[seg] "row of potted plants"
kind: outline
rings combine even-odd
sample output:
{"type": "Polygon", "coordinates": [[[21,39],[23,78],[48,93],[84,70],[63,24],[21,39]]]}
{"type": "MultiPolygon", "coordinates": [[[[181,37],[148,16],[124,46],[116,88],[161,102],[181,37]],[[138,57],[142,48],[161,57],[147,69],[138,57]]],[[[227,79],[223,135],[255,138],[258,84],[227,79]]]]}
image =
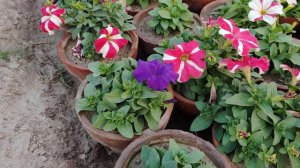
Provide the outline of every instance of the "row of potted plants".
{"type": "MultiPolygon", "coordinates": [[[[49,2],[42,10],[41,30],[53,35],[55,29],[62,28],[64,32],[58,48],[60,58],[70,73],[82,81],[76,97],[76,110],[80,120],[93,139],[119,152],[124,151],[116,165],[130,165],[133,158],[136,167],[163,167],[166,163],[183,167],[231,167],[230,159],[236,164],[241,163],[247,167],[267,167],[272,166],[285,167],[287,162],[293,167],[300,167],[300,141],[299,137],[300,119],[299,89],[300,71],[300,42],[294,36],[298,30],[296,21],[300,13],[300,8],[296,0],[281,1],[263,0],[220,0],[212,2],[205,6],[199,16],[189,11],[188,6],[180,0],[161,0],[140,11],[132,18],[133,13],[127,13],[121,3],[108,0],[101,2],[93,0],[58,0],[56,6],[49,2]],[[166,140],[158,139],[166,133],[147,133],[165,128],[171,116],[175,101],[180,110],[195,118],[190,127],[192,133],[212,128],[213,143],[218,150],[227,154],[228,158],[222,156],[212,147],[202,148],[186,142],[190,138],[205,146],[209,146],[196,137],[183,138],[179,135],[168,135],[177,131],[169,131],[166,140]],[[192,148],[179,150],[174,140],[192,148]],[[208,158],[208,162],[202,155],[201,150],[208,158]],[[152,143],[151,137],[158,137],[152,143]],[[161,145],[170,141],[170,145],[161,145]],[[140,58],[148,61],[134,60],[140,58]],[[289,22],[289,18],[295,19],[289,22]]],[[[144,8],[150,3],[139,1],[140,5],[144,8]]],[[[138,2],[128,2],[133,4],[138,2]]]]}

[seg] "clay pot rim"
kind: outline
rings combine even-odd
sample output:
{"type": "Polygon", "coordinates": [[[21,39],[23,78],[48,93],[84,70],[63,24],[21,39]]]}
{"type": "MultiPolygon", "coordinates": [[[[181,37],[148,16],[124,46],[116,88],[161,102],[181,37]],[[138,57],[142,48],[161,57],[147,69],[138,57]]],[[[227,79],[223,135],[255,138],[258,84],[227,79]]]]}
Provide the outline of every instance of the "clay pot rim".
{"type": "MultiPolygon", "coordinates": [[[[86,70],[87,72],[88,68],[87,66],[83,66],[77,65],[70,60],[67,56],[66,52],[66,48],[67,48],[69,44],[72,39],[71,38],[71,34],[64,33],[58,45],[58,54],[61,60],[70,66],[77,68],[75,69],[86,70]]],[[[130,57],[136,59],[137,55],[138,45],[138,37],[136,33],[134,31],[130,30],[131,31],[127,31],[132,40],[130,51],[129,50],[128,57],[130,57]]]]}
{"type": "Polygon", "coordinates": [[[190,105],[195,105],[195,101],[193,101],[189,99],[185,98],[185,97],[175,90],[174,91],[174,97],[177,99],[179,99],[184,102],[190,105]]]}
{"type": "MultiPolygon", "coordinates": [[[[88,118],[86,114],[88,113],[92,113],[89,111],[81,111],[77,113],[77,115],[79,119],[88,132],[92,132],[94,134],[104,137],[109,137],[112,139],[118,140],[121,141],[133,140],[140,136],[141,135],[134,135],[134,137],[130,139],[128,138],[123,137],[121,134],[114,133],[101,130],[94,127],[93,126],[91,122],[88,118]]],[[[172,103],[171,102],[163,114],[159,123],[159,126],[157,130],[165,128],[164,127],[165,124],[166,126],[166,122],[168,122],[170,117],[173,110],[174,104],[172,103]]],[[[76,102],[80,99],[81,99],[83,94],[84,88],[88,82],[87,78],[84,80],[83,80],[78,89],[76,96],[75,102],[76,102]]],[[[173,91],[171,87],[172,86],[168,86],[167,91],[171,93],[172,95],[173,98],[174,96],[173,91]]],[[[142,132],[152,131],[148,128],[147,129],[142,132]]]]}
{"type": "Polygon", "coordinates": [[[115,168],[123,167],[128,165],[133,157],[137,155],[136,154],[140,152],[142,146],[146,144],[155,144],[155,142],[167,141],[171,138],[175,139],[178,143],[197,148],[203,152],[204,152],[207,157],[218,167],[219,166],[227,168],[232,167],[232,164],[230,160],[226,160],[226,158],[219,152],[217,150],[212,144],[198,137],[191,133],[182,131],[180,130],[163,130],[155,133],[151,132],[138,138],[135,140],[129,145],[124,149],[115,166],[115,168]],[[216,164],[215,162],[219,163],[220,165],[216,164]],[[209,151],[213,151],[210,154],[209,151]],[[217,156],[219,157],[214,157],[217,156]]]}
{"type": "MultiPolygon", "coordinates": [[[[158,3],[156,4],[150,5],[149,7],[139,11],[134,17],[134,23],[136,28],[136,32],[139,38],[140,38],[147,43],[154,45],[160,45],[155,43],[154,43],[147,38],[143,38],[145,37],[141,36],[142,32],[141,34],[139,27],[141,22],[145,17],[149,15],[148,12],[150,11],[159,5],[158,3]],[[143,16],[144,15],[146,16],[143,16]],[[141,18],[143,19],[140,19],[141,18]],[[139,20],[141,21],[138,21],[139,20]]],[[[201,21],[200,17],[196,14],[190,11],[193,15],[193,19],[197,22],[198,22],[199,26],[201,25],[201,21]]]]}

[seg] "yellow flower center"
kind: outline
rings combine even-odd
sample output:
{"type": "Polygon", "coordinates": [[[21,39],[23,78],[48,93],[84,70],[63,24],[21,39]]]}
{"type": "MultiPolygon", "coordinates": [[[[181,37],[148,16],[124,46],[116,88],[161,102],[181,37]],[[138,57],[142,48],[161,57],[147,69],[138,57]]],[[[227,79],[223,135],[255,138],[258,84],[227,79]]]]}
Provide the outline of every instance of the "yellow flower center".
{"type": "Polygon", "coordinates": [[[107,34],[106,39],[109,41],[111,41],[111,37],[110,34],[107,34]]]}
{"type": "Polygon", "coordinates": [[[260,14],[265,15],[267,14],[267,10],[264,10],[264,9],[260,11],[260,14]]]}
{"type": "Polygon", "coordinates": [[[184,54],[180,57],[181,61],[187,61],[189,57],[189,55],[185,54],[184,54]]]}

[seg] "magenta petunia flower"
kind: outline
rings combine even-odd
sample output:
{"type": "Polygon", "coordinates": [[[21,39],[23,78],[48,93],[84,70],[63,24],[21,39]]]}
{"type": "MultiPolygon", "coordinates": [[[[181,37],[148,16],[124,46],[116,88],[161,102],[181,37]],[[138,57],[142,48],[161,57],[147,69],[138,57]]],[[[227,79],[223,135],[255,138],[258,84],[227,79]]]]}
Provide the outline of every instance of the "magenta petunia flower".
{"type": "Polygon", "coordinates": [[[248,67],[249,68],[253,69],[258,68],[259,70],[259,74],[262,74],[268,71],[269,67],[269,61],[267,57],[261,57],[260,59],[252,57],[246,56],[245,56],[240,60],[236,60],[234,61],[230,59],[224,59],[220,61],[219,66],[222,67],[227,66],[228,70],[232,73],[234,73],[239,70],[241,70],[248,67]]]}
{"type": "Polygon", "coordinates": [[[175,49],[167,49],[163,55],[163,59],[164,63],[172,63],[174,68],[174,71],[178,74],[178,78],[177,81],[183,83],[183,82],[187,82],[190,78],[191,77],[195,78],[199,78],[202,74],[204,70],[206,67],[206,63],[204,59],[205,57],[205,52],[204,50],[200,50],[198,42],[193,40],[189,42],[185,42],[179,45],[174,45],[175,49]]]}
{"type": "Polygon", "coordinates": [[[62,23],[64,23],[64,20],[61,18],[64,13],[65,13],[65,9],[59,8],[59,7],[55,5],[51,5],[49,6],[43,6],[41,10],[42,15],[40,27],[42,31],[49,34],[49,35],[53,35],[55,29],[59,30],[62,23]]]}
{"type": "Polygon", "coordinates": [[[257,49],[258,47],[258,41],[256,37],[252,35],[248,29],[243,29],[236,27],[235,22],[234,24],[233,20],[228,20],[221,17],[219,17],[217,21],[220,28],[220,29],[219,33],[232,42],[232,44],[236,50],[237,50],[239,55],[243,56],[247,56],[249,53],[251,49],[257,49]]]}
{"type": "Polygon", "coordinates": [[[134,77],[135,77],[137,81],[141,83],[145,81],[147,83],[148,87],[154,90],[160,91],[166,89],[170,82],[176,83],[177,75],[173,70],[173,65],[171,64],[165,64],[161,62],[158,60],[149,61],[145,61],[139,60],[138,63],[137,68],[133,71],[134,77]]]}
{"type": "Polygon", "coordinates": [[[285,64],[281,64],[280,66],[282,69],[290,72],[296,80],[300,81],[300,70],[298,69],[292,68],[285,64]]]}
{"type": "Polygon", "coordinates": [[[109,24],[108,27],[100,31],[100,36],[94,43],[95,48],[97,53],[99,54],[101,53],[104,58],[113,58],[116,56],[120,49],[127,45],[128,42],[129,41],[122,37],[121,36],[121,35],[118,28],[111,27],[109,24]]]}
{"type": "Polygon", "coordinates": [[[280,3],[273,0],[253,0],[249,2],[249,6],[251,9],[248,15],[249,20],[253,22],[256,21],[263,20],[269,24],[271,25],[275,23],[277,18],[275,17],[278,15],[280,15],[284,13],[283,11],[283,7],[280,3]]]}

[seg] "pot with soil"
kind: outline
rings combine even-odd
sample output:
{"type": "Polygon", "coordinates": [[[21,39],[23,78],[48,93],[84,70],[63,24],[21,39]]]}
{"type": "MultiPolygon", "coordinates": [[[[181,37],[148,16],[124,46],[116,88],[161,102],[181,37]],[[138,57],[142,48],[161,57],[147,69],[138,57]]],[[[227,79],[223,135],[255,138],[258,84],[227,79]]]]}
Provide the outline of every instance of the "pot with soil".
{"type": "MultiPolygon", "coordinates": [[[[77,42],[73,41],[70,34],[66,34],[64,33],[59,43],[58,48],[58,54],[60,59],[66,68],[70,73],[81,81],[85,79],[87,75],[88,75],[92,72],[88,69],[87,65],[91,62],[88,59],[84,58],[80,59],[72,55],[72,48],[76,43],[77,42]]],[[[129,31],[127,32],[130,37],[132,41],[132,43],[130,43],[119,51],[116,60],[119,60],[126,57],[130,57],[135,59],[137,57],[138,45],[138,37],[134,31],[129,31]]],[[[104,61],[104,59],[100,59],[99,61],[104,61]]]]}
{"type": "MultiPolygon", "coordinates": [[[[155,4],[145,9],[140,11],[139,13],[135,15],[134,19],[135,25],[137,29],[136,32],[140,39],[140,46],[143,51],[147,54],[150,55],[154,53],[154,48],[158,46],[161,42],[162,40],[170,38],[179,33],[180,33],[180,31],[176,29],[175,31],[173,30],[168,30],[169,34],[165,36],[163,34],[157,34],[155,29],[153,28],[157,26],[150,27],[148,26],[148,22],[153,20],[154,17],[149,15],[149,11],[150,12],[157,8],[161,5],[163,5],[164,4],[157,5],[159,4],[155,4]]],[[[191,25],[194,29],[201,24],[200,17],[195,14],[190,13],[192,14],[192,25],[191,25]]],[[[185,12],[190,12],[186,9],[187,11],[185,12]]],[[[169,17],[171,16],[166,16],[169,17]]],[[[162,29],[161,32],[162,33],[162,29]]]]}
{"type": "Polygon", "coordinates": [[[127,58],[113,63],[95,62],[90,64],[89,68],[96,71],[102,68],[108,67],[107,71],[95,72],[82,82],[78,90],[76,97],[76,110],[79,118],[85,129],[94,140],[108,147],[117,152],[121,152],[126,146],[141,135],[143,135],[146,130],[150,130],[154,131],[164,129],[169,121],[173,108],[173,104],[171,101],[173,98],[173,92],[170,86],[165,90],[159,91],[155,91],[147,87],[143,84],[138,83],[133,74],[130,68],[134,68],[137,64],[134,59],[127,58]],[[113,69],[114,75],[107,76],[104,74],[113,74],[108,70],[112,67],[118,67],[118,69],[113,69]],[[142,86],[143,90],[140,89],[142,86]]]}
{"type": "Polygon", "coordinates": [[[186,98],[182,95],[176,91],[174,91],[174,96],[177,101],[177,104],[180,110],[183,111],[188,114],[192,116],[197,116],[200,112],[197,108],[195,104],[195,101],[190,100],[186,98]]]}
{"type": "Polygon", "coordinates": [[[196,13],[200,13],[200,12],[203,8],[206,5],[212,2],[212,1],[216,1],[214,0],[183,0],[184,3],[188,4],[189,8],[189,10],[196,13]]]}
{"type": "Polygon", "coordinates": [[[142,151],[144,157],[147,153],[146,149],[154,150],[153,146],[159,149],[169,149],[166,153],[167,155],[168,151],[174,151],[171,149],[175,146],[184,149],[191,153],[195,153],[200,152],[204,155],[203,160],[203,164],[211,163],[211,165],[217,167],[228,168],[232,167],[232,163],[228,160],[226,160],[224,156],[215,149],[209,142],[205,141],[198,137],[190,133],[185,132],[178,130],[165,130],[155,133],[150,132],[146,135],[142,136],[131,143],[122,153],[115,166],[115,168],[142,168],[142,164],[145,161],[141,159],[142,151]]]}
{"type": "Polygon", "coordinates": [[[134,0],[133,1],[131,4],[128,5],[127,3],[126,10],[126,11],[129,15],[134,16],[139,12],[144,9],[148,7],[148,6],[152,6],[158,3],[157,2],[156,0],[149,0],[148,4],[149,3],[147,6],[145,4],[143,8],[142,6],[137,0],[137,2],[134,0]]]}

